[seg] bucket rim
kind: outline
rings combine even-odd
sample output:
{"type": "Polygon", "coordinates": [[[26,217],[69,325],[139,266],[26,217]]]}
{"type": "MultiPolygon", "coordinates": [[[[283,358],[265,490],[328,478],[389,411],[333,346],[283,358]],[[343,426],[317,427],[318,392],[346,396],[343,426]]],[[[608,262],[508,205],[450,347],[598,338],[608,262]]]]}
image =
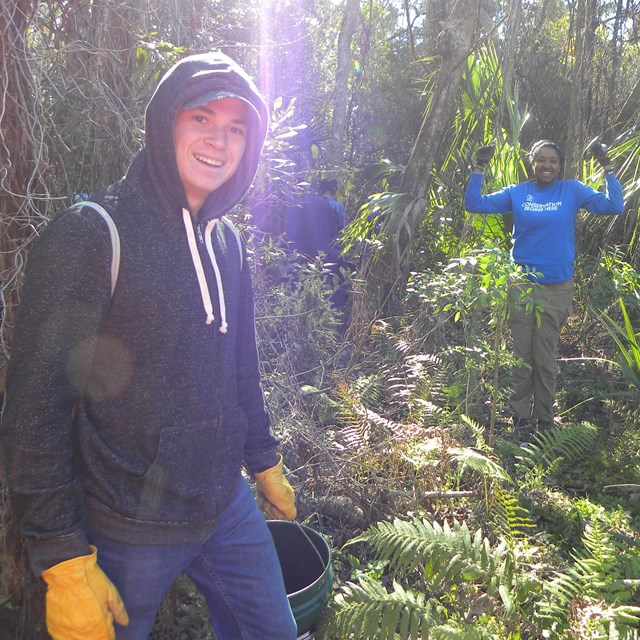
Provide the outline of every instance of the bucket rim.
{"type": "MultiPolygon", "coordinates": [[[[298,595],[309,590],[322,580],[329,574],[333,578],[332,555],[330,545],[321,534],[310,527],[301,523],[294,521],[270,519],[266,521],[268,526],[272,524],[278,527],[288,526],[303,530],[303,534],[307,535],[307,531],[315,536],[322,542],[327,553],[327,558],[326,562],[321,556],[319,551],[315,548],[315,544],[309,539],[309,543],[313,545],[324,567],[323,571],[319,575],[315,580],[303,588],[287,594],[287,598],[293,598],[298,595]]],[[[331,586],[326,592],[329,593],[331,586]]]]}
{"type": "MultiPolygon", "coordinates": [[[[313,588],[319,582],[325,578],[329,574],[333,579],[333,575],[332,566],[330,562],[325,568],[323,572],[318,576],[318,578],[308,585],[303,588],[291,593],[287,593],[287,598],[293,598],[300,594],[309,590],[313,588]]],[[[327,581],[327,594],[332,590],[328,581],[327,581]]]]}

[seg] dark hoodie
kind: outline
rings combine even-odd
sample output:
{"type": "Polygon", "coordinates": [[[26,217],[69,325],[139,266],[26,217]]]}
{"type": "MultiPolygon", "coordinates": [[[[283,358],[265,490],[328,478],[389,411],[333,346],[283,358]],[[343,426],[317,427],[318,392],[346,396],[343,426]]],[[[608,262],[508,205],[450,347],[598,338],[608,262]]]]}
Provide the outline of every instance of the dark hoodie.
{"type": "Polygon", "coordinates": [[[117,226],[121,242],[120,270],[115,290],[110,296],[111,242],[106,224],[88,207],[74,207],[49,224],[30,254],[8,370],[6,401],[0,433],[11,502],[25,536],[35,574],[66,559],[88,553],[87,527],[121,541],[139,544],[189,543],[207,536],[230,499],[239,480],[243,462],[253,474],[276,464],[276,439],[272,436],[260,386],[249,270],[237,232],[222,216],[244,196],[255,174],[268,123],[268,112],[252,81],[229,57],[213,53],[186,57],[163,77],[146,110],[146,143],[123,179],[91,199],[107,208],[117,226]],[[207,198],[194,224],[175,162],[173,125],[177,110],[196,95],[218,89],[239,96],[254,106],[245,153],[236,174],[207,198]]]}

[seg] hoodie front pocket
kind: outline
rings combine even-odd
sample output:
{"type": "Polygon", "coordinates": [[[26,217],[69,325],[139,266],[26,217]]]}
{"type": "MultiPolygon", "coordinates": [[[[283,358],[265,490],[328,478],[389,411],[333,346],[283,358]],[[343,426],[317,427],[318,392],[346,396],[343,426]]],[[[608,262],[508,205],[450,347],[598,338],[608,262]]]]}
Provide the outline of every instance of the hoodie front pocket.
{"type": "Polygon", "coordinates": [[[199,422],[176,428],[165,429],[160,433],[156,457],[143,477],[137,479],[137,501],[136,518],[147,520],[168,521],[187,521],[207,517],[217,512],[215,459],[216,455],[216,427],[210,423],[199,422]]]}

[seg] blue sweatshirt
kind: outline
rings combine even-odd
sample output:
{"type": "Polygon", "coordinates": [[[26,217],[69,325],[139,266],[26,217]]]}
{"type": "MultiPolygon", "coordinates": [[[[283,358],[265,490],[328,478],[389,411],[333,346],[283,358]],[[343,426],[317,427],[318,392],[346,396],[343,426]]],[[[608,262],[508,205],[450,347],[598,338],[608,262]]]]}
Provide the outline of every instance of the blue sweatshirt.
{"type": "Polygon", "coordinates": [[[621,184],[612,172],[606,175],[606,193],[599,192],[577,180],[557,180],[550,185],[541,187],[534,180],[508,186],[494,193],[486,195],[481,194],[483,174],[473,172],[465,190],[464,205],[466,210],[473,213],[490,214],[513,213],[512,256],[515,263],[544,275],[538,281],[549,283],[565,282],[573,277],[575,253],[575,227],[578,210],[585,209],[596,215],[619,215],[625,212],[621,184]]]}

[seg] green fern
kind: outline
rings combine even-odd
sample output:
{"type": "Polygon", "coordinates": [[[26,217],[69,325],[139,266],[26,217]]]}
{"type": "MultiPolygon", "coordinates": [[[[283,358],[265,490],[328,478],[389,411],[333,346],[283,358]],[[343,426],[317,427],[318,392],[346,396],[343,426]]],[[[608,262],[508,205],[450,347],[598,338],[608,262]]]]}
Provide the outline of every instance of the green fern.
{"type": "Polygon", "coordinates": [[[509,541],[525,538],[535,526],[528,511],[520,504],[517,496],[508,487],[513,487],[513,478],[496,460],[495,450],[489,446],[484,437],[486,429],[470,418],[463,415],[461,419],[471,427],[476,441],[476,449],[466,448],[448,448],[449,455],[458,462],[461,471],[468,468],[481,475],[484,483],[484,508],[486,520],[496,525],[496,533],[509,541]]]}
{"type": "Polygon", "coordinates": [[[374,404],[378,402],[384,381],[381,375],[377,374],[362,376],[355,380],[349,388],[351,398],[357,398],[359,402],[368,405],[374,404]]]}
{"type": "Polygon", "coordinates": [[[406,589],[396,582],[392,583],[390,592],[379,582],[366,576],[360,576],[358,584],[346,583],[336,597],[329,614],[324,616],[317,636],[326,640],[492,640],[498,638],[505,640],[520,638],[520,635],[510,635],[502,625],[491,620],[460,622],[450,618],[450,611],[432,598],[427,598],[423,593],[406,589]]]}
{"type": "Polygon", "coordinates": [[[540,466],[556,470],[561,466],[580,459],[592,450],[597,434],[597,427],[587,421],[558,428],[553,428],[545,432],[536,434],[531,442],[522,446],[520,455],[516,456],[519,462],[518,466],[520,471],[525,471],[540,466]]]}
{"type": "Polygon", "coordinates": [[[640,622],[640,607],[627,603],[633,600],[636,587],[636,579],[640,577],[640,565],[637,561],[640,554],[640,547],[636,541],[620,539],[610,533],[599,522],[586,526],[582,538],[583,548],[573,553],[574,562],[565,572],[557,572],[552,580],[544,584],[543,592],[546,597],[539,603],[538,610],[541,620],[554,621],[557,627],[564,619],[566,628],[570,625],[566,615],[571,609],[590,608],[594,628],[599,621],[603,635],[593,637],[616,637],[614,633],[625,633],[629,627],[636,628],[640,622]]]}
{"type": "Polygon", "coordinates": [[[392,522],[380,522],[350,543],[365,541],[372,546],[378,558],[388,560],[390,569],[395,574],[408,574],[420,568],[424,578],[436,590],[444,589],[445,583],[471,582],[478,581],[484,584],[489,595],[496,595],[501,584],[511,586],[513,577],[513,559],[504,542],[496,549],[492,549],[488,539],[483,537],[481,529],[472,534],[466,524],[454,522],[452,528],[446,520],[442,525],[436,522],[432,523],[425,519],[414,518],[410,522],[397,519],[392,522]]]}
{"type": "Polygon", "coordinates": [[[334,606],[341,614],[337,616],[328,616],[323,629],[324,636],[343,639],[352,638],[375,638],[381,640],[393,640],[397,638],[417,640],[429,638],[436,606],[424,594],[405,589],[394,581],[391,592],[387,592],[382,583],[366,576],[360,576],[359,584],[347,583],[336,597],[334,606]]]}
{"type": "Polygon", "coordinates": [[[347,545],[365,542],[371,546],[376,559],[386,562],[393,581],[385,587],[385,581],[362,575],[358,584],[348,583],[342,587],[323,623],[321,637],[329,639],[382,639],[405,640],[409,638],[475,640],[516,639],[520,637],[516,631],[520,623],[520,607],[532,589],[531,584],[519,583],[520,576],[515,557],[505,540],[494,548],[480,530],[471,533],[466,523],[429,522],[425,519],[414,518],[409,521],[379,522],[347,545]]]}
{"type": "Polygon", "coordinates": [[[461,471],[467,467],[477,472],[485,478],[489,479],[498,480],[507,483],[512,483],[512,478],[503,467],[489,457],[471,448],[463,448],[453,447],[448,449],[449,455],[459,463],[461,471]]]}
{"type": "Polygon", "coordinates": [[[486,514],[488,519],[493,525],[497,533],[502,536],[510,542],[524,539],[530,535],[536,526],[528,510],[521,505],[516,497],[508,490],[496,483],[493,487],[493,499],[490,506],[490,511],[486,514]]]}

